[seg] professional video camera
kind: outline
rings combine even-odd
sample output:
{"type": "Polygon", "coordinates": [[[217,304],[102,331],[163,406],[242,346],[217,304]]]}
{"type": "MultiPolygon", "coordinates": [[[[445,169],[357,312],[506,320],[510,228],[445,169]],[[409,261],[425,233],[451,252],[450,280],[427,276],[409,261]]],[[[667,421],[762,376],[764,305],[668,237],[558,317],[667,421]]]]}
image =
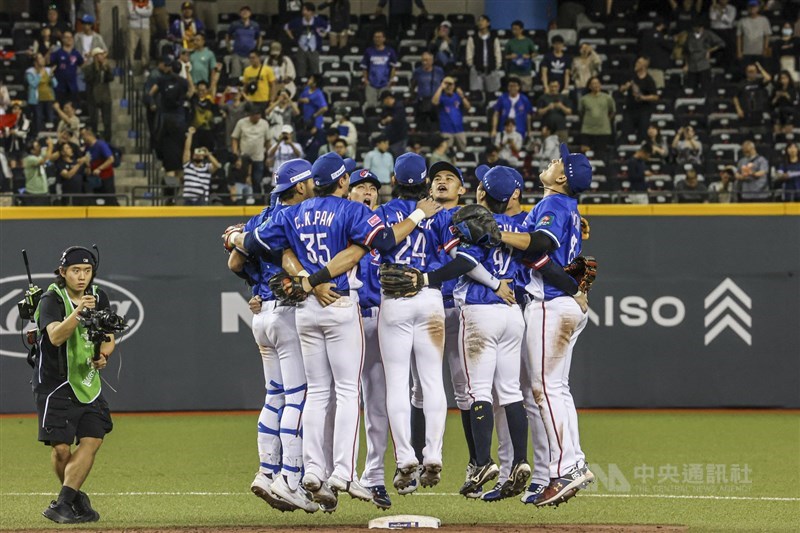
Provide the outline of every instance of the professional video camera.
{"type": "Polygon", "coordinates": [[[106,336],[111,333],[121,333],[126,329],[127,325],[124,316],[119,315],[108,309],[99,310],[86,308],[80,312],[80,321],[87,330],[87,335],[90,341],[96,344],[109,340],[106,336]]]}

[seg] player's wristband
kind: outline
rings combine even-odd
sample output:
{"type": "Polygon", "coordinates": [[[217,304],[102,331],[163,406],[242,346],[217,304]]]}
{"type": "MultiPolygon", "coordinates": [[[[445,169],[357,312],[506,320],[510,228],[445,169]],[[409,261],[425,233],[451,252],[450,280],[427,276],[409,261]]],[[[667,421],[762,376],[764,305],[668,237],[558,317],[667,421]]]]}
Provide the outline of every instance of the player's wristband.
{"type": "Polygon", "coordinates": [[[493,290],[493,292],[497,292],[501,287],[502,286],[502,282],[500,280],[496,280],[497,282],[497,288],[496,286],[493,290]]]}
{"type": "Polygon", "coordinates": [[[308,277],[308,281],[311,286],[315,287],[320,284],[329,282],[332,278],[329,270],[326,266],[323,269],[319,270],[313,274],[308,277]]]}
{"type": "Polygon", "coordinates": [[[423,273],[423,286],[428,286],[429,284],[428,274],[427,273],[423,273]]]}
{"type": "Polygon", "coordinates": [[[423,220],[425,219],[425,214],[423,210],[421,209],[417,209],[411,213],[408,217],[410,219],[417,225],[423,220]]]}
{"type": "Polygon", "coordinates": [[[299,276],[304,277],[308,277],[311,275],[304,269],[298,273],[299,276]]]}
{"type": "Polygon", "coordinates": [[[250,255],[246,250],[241,247],[238,247],[238,246],[233,249],[243,255],[244,257],[248,258],[251,256],[250,255]]]}
{"type": "Polygon", "coordinates": [[[574,298],[578,298],[582,296],[583,296],[583,292],[580,290],[579,290],[571,296],[574,298]]]}

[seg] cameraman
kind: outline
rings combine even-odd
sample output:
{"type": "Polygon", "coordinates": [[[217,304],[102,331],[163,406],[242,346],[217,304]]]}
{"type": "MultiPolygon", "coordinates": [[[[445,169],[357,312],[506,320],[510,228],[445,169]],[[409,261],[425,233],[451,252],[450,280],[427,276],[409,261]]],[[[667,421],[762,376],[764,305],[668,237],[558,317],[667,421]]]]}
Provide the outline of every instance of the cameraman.
{"type": "Polygon", "coordinates": [[[275,173],[284,162],[294,159],[304,157],[304,152],[300,144],[293,141],[293,135],[294,131],[291,125],[285,124],[281,127],[281,135],[279,141],[272,145],[268,152],[268,158],[273,159],[272,167],[275,173]]]}
{"type": "Polygon", "coordinates": [[[58,498],[42,514],[57,523],[77,523],[98,521],[99,515],[91,506],[88,496],[80,490],[92,467],[95,456],[105,436],[113,427],[108,406],[101,392],[101,383],[98,371],[106,366],[108,358],[116,345],[112,334],[100,346],[99,360],[93,360],[95,345],[86,339],[87,330],[79,320],[80,313],[87,309],[110,309],[108,295],[91,284],[95,275],[96,259],[87,249],[69,248],[62,255],[55,280],[42,297],[35,314],[40,340],[40,351],[34,372],[33,383],[39,423],[38,440],[52,447],[51,460],[56,474],[62,485],[58,498]],[[77,448],[71,449],[73,442],[77,442],[77,448]]]}

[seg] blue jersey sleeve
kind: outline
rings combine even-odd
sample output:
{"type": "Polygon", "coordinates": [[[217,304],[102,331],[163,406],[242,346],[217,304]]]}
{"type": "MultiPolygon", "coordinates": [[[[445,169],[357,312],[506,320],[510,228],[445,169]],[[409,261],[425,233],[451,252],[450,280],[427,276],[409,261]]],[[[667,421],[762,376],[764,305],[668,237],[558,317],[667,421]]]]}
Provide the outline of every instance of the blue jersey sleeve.
{"type": "Polygon", "coordinates": [[[283,250],[287,248],[291,248],[291,245],[286,227],[287,221],[287,213],[291,209],[284,209],[269,218],[258,227],[254,234],[257,241],[261,246],[267,250],[274,251],[283,250]]]}
{"type": "Polygon", "coordinates": [[[366,205],[356,202],[351,202],[353,206],[348,206],[347,212],[349,216],[349,231],[348,238],[351,242],[365,247],[370,248],[374,239],[385,227],[383,220],[379,214],[370,210],[366,205]]]}
{"type": "Polygon", "coordinates": [[[548,235],[555,243],[559,248],[563,244],[561,241],[565,233],[565,229],[568,223],[569,213],[561,211],[557,212],[553,209],[548,209],[537,215],[533,220],[533,231],[541,231],[548,235]]]}

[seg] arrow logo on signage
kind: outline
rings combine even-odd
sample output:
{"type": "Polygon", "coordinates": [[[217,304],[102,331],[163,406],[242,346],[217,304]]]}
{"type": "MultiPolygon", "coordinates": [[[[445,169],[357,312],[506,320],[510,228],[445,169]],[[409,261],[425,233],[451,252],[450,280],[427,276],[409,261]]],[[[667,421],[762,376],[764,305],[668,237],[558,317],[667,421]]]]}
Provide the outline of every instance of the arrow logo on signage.
{"type": "Polygon", "coordinates": [[[704,307],[707,313],[704,322],[705,329],[717,321],[705,334],[704,345],[708,345],[726,329],[730,329],[740,337],[748,346],[752,345],[752,337],[749,330],[752,326],[752,319],[749,311],[752,307],[752,299],[738,286],[730,278],[726,278],[723,282],[712,291],[704,300],[704,307]]]}

